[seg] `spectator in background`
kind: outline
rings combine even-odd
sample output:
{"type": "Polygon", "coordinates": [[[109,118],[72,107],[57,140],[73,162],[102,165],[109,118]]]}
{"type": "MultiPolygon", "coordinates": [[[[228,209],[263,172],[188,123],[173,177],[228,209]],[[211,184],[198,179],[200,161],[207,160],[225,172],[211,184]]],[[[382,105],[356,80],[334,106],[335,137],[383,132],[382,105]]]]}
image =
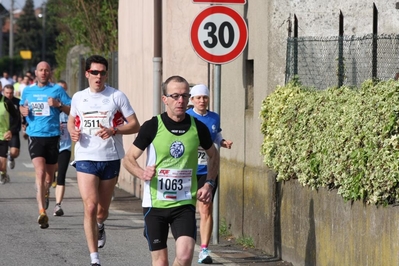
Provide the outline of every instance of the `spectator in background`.
{"type": "Polygon", "coordinates": [[[30,80],[29,76],[24,76],[19,86],[18,85],[19,89],[18,92],[15,93],[15,96],[20,98],[22,95],[23,91],[26,87],[30,85],[30,80]]]}
{"type": "Polygon", "coordinates": [[[20,95],[19,91],[19,87],[23,79],[24,78],[20,75],[19,74],[16,78],[16,80],[13,85],[14,87],[14,96],[18,97],[17,96],[16,94],[20,95]]]}
{"type": "Polygon", "coordinates": [[[9,76],[8,72],[4,71],[3,73],[3,77],[1,78],[0,79],[0,83],[1,81],[3,88],[6,85],[10,84],[13,85],[14,83],[13,79],[10,77],[9,76]]]}
{"type": "Polygon", "coordinates": [[[35,83],[35,78],[34,74],[31,73],[33,72],[28,71],[25,73],[25,77],[26,75],[29,79],[29,84],[31,84],[35,83]]]}

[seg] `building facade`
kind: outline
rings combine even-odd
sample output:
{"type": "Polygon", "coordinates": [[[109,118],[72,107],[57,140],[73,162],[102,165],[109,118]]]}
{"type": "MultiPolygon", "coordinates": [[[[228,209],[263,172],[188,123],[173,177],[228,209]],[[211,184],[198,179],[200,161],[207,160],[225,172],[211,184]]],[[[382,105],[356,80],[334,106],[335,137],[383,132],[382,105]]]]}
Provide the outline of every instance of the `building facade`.
{"type": "MultiPolygon", "coordinates": [[[[352,204],[343,201],[336,191],[311,191],[292,181],[282,184],[275,182],[273,172],[264,165],[260,150],[263,137],[261,133],[259,115],[262,100],[279,85],[284,85],[287,37],[292,34],[289,30],[295,14],[299,22],[299,36],[337,36],[340,10],[345,14],[345,35],[364,35],[372,32],[373,3],[377,6],[379,13],[379,33],[393,34],[399,26],[399,11],[396,7],[397,3],[391,0],[334,1],[314,0],[247,0],[245,5],[227,5],[239,13],[247,22],[249,35],[247,47],[237,59],[221,66],[220,115],[223,135],[234,142],[232,150],[221,150],[221,162],[219,200],[219,223],[224,222],[235,237],[243,236],[252,238],[256,247],[267,253],[291,262],[295,265],[398,265],[399,219],[396,208],[377,208],[356,202],[352,204]]],[[[160,99],[153,88],[158,86],[159,76],[162,81],[172,75],[181,75],[191,83],[204,83],[210,86],[212,99],[215,77],[213,64],[209,64],[198,57],[191,46],[190,39],[191,23],[200,12],[210,4],[196,4],[187,0],[163,0],[159,11],[159,1],[137,0],[119,0],[119,89],[125,92],[131,101],[141,123],[157,114],[160,99]],[[160,10],[162,17],[155,16],[160,10]],[[160,24],[161,34],[157,33],[160,24]],[[160,59],[161,65],[155,65],[160,59]]],[[[120,187],[141,198],[141,181],[122,170],[119,180],[120,187]]],[[[134,141],[133,136],[125,139],[126,148],[134,141]]],[[[141,164],[145,165],[145,158],[141,158],[141,164]]]]}

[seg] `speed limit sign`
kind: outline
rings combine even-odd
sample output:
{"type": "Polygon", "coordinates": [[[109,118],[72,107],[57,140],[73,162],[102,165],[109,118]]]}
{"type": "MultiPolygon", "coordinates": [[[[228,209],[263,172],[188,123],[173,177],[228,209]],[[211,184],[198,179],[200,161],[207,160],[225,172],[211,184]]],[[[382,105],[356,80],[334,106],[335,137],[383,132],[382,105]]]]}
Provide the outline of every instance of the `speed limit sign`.
{"type": "Polygon", "coordinates": [[[244,19],[233,9],[223,6],[212,6],[200,12],[194,20],[191,27],[191,43],[196,54],[205,61],[215,64],[224,64],[232,61],[238,57],[246,47],[248,36],[247,26],[244,19]]]}

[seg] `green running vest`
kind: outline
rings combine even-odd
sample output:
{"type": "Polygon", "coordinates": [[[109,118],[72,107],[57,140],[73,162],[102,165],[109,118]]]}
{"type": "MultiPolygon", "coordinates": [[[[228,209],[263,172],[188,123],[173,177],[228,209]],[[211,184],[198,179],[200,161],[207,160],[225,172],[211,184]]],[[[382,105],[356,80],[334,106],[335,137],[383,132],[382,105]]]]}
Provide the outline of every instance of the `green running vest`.
{"type": "Polygon", "coordinates": [[[190,116],[191,121],[191,125],[188,131],[182,135],[178,136],[171,133],[165,126],[159,114],[158,117],[158,130],[155,138],[152,143],[153,148],[151,152],[155,153],[149,156],[155,156],[156,168],[156,176],[150,182],[150,190],[152,206],[159,208],[168,208],[191,204],[195,206],[196,202],[197,184],[196,172],[198,161],[198,151],[199,141],[197,128],[193,117],[190,116]]]}
{"type": "Polygon", "coordinates": [[[9,113],[6,108],[4,100],[5,96],[1,96],[0,105],[0,140],[4,140],[4,135],[10,128],[10,117],[9,113]]]}

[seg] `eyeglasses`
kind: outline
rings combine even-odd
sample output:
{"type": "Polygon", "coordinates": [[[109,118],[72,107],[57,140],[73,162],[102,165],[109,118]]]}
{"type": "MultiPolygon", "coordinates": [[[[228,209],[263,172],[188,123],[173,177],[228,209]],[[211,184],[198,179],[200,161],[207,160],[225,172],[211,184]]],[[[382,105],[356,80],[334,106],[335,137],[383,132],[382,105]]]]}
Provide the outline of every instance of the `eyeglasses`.
{"type": "Polygon", "coordinates": [[[97,76],[99,73],[101,77],[102,75],[102,77],[106,75],[107,71],[102,70],[104,71],[92,70],[88,70],[86,71],[95,76],[97,76]]]}
{"type": "Polygon", "coordinates": [[[176,93],[172,94],[165,94],[166,97],[169,97],[175,100],[177,100],[181,97],[183,97],[183,99],[187,99],[190,98],[191,94],[187,93],[180,94],[176,93]]]}

